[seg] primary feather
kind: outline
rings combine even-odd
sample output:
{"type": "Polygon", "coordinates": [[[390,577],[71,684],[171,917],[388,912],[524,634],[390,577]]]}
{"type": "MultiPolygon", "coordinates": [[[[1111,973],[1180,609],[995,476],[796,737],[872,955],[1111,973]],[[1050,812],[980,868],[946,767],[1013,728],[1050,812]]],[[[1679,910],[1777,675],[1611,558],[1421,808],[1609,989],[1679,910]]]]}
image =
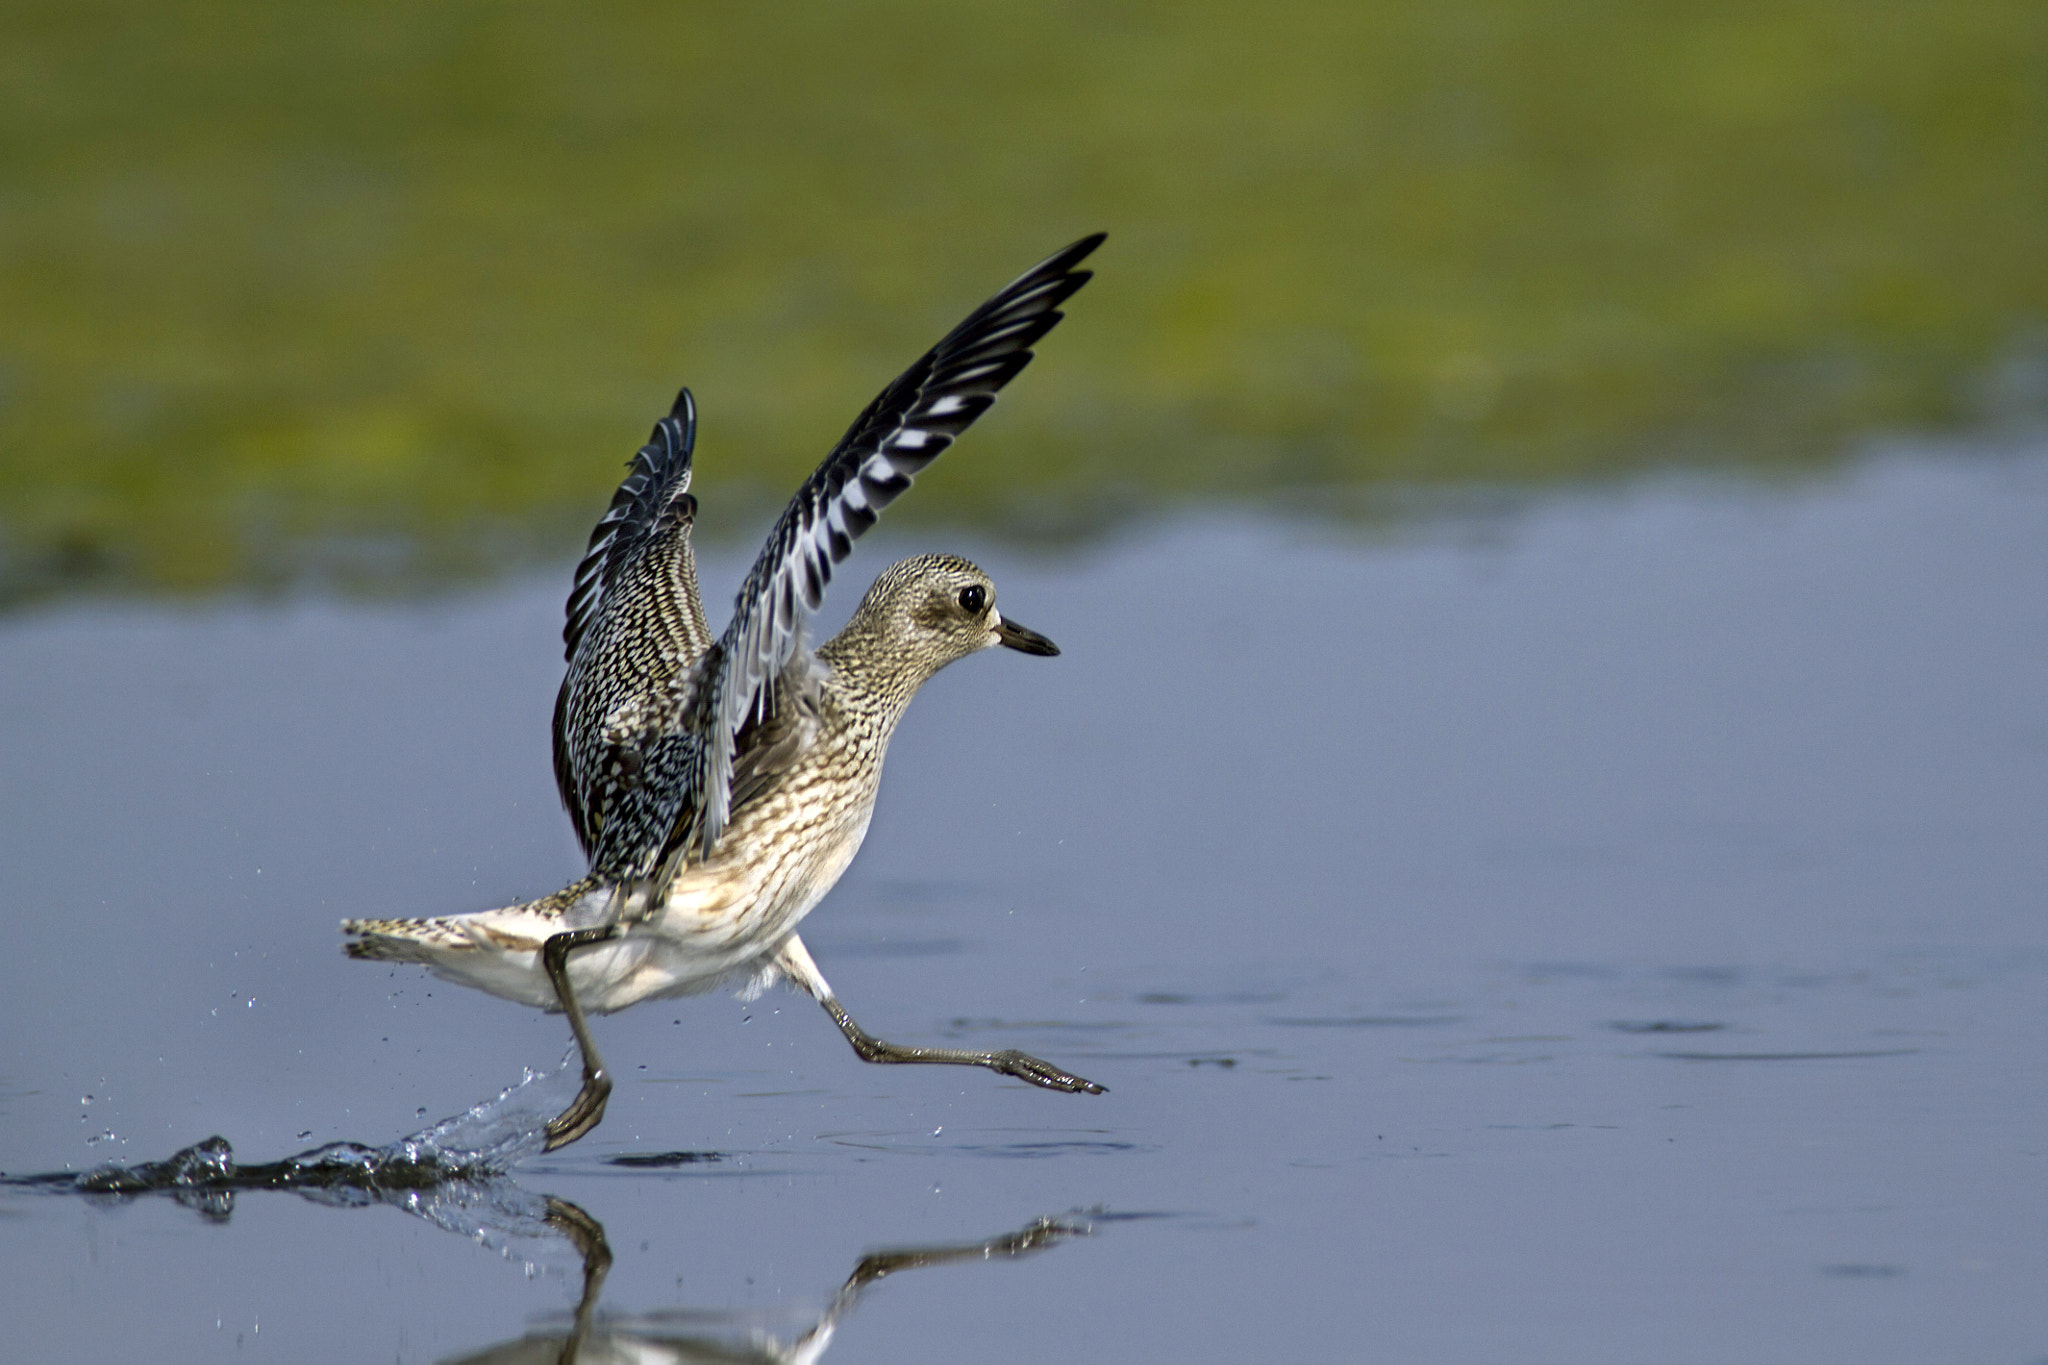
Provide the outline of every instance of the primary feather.
{"type": "Polygon", "coordinates": [[[854,540],[876,522],[880,510],[909,487],[913,478],[994,402],[997,391],[1032,360],[1031,347],[1063,318],[1057,307],[1092,277],[1075,267],[1105,239],[1095,233],[1052,255],[982,305],[872,400],[787,506],[737,595],[734,616],[710,657],[700,685],[702,732],[685,790],[687,838],[701,855],[711,852],[729,819],[733,765],[744,730],[773,711],[775,685],[797,652],[803,618],[818,607],[834,566],[848,555],[854,540]]]}

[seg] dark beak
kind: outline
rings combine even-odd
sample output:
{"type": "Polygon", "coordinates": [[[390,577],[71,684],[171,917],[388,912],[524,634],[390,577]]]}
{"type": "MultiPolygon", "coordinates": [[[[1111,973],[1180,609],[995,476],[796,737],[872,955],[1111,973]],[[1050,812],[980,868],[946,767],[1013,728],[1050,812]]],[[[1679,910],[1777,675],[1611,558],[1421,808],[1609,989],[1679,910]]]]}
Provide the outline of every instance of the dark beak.
{"type": "Polygon", "coordinates": [[[997,640],[1003,646],[1029,654],[1041,656],[1056,656],[1061,652],[1051,640],[1004,617],[996,629],[997,640]]]}

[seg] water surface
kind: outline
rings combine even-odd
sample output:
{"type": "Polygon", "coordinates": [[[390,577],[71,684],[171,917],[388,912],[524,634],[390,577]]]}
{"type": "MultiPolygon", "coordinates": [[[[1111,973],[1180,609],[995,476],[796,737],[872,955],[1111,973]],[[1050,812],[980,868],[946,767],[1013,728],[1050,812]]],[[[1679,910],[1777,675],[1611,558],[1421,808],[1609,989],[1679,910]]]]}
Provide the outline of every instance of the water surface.
{"type": "MultiPolygon", "coordinates": [[[[865,543],[849,584],[910,549],[959,548],[996,573],[1003,609],[1061,642],[1060,659],[977,656],[932,683],[899,733],[869,844],[805,935],[854,1015],[886,1038],[1023,1047],[1107,1084],[1105,1097],[1051,1095],[975,1071],[861,1066],[812,1003],[787,993],[649,1004],[596,1024],[621,1083],[604,1127],[569,1151],[519,1161],[505,1185],[365,1201],[246,1189],[227,1200],[0,1195],[10,1356],[50,1360],[547,1358],[584,1310],[595,1337],[828,1345],[830,1359],[2033,1361],[2046,1352],[2042,1079],[2048,851],[2048,455],[2028,447],[1877,451],[1838,478],[1783,488],[1672,481],[1426,519],[1378,534],[1213,508],[1059,559],[971,544],[865,543]],[[853,1285],[871,1252],[900,1271],[853,1285]]],[[[563,572],[421,604],[356,604],[311,597],[191,607],[83,605],[13,616],[0,629],[0,878],[13,940],[0,966],[10,1022],[0,1063],[0,1164],[11,1177],[157,1161],[217,1133],[251,1166],[341,1141],[385,1145],[562,1061],[562,1021],[340,953],[339,917],[468,909],[552,889],[578,870],[546,761],[563,572]]],[[[744,567],[728,556],[708,566],[720,601],[744,567]]]]}

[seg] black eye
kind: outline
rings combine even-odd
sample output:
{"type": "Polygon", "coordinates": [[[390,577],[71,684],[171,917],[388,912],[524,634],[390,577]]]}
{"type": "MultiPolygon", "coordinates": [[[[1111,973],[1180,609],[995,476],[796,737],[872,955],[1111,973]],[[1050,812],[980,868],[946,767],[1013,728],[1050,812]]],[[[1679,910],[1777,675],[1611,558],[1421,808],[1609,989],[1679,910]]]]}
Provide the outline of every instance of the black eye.
{"type": "Polygon", "coordinates": [[[979,615],[986,605],[986,593],[984,588],[978,585],[971,585],[960,590],[958,596],[959,605],[970,614],[979,615]]]}

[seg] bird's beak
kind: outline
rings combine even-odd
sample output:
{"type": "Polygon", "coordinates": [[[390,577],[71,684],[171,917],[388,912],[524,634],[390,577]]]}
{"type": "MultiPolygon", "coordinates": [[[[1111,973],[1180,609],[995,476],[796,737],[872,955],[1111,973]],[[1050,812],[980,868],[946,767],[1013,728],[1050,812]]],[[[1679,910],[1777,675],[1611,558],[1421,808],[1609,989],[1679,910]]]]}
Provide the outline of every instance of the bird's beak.
{"type": "Polygon", "coordinates": [[[1048,638],[1005,618],[999,618],[994,628],[999,644],[1024,653],[1041,656],[1057,656],[1060,652],[1057,646],[1048,638]]]}

